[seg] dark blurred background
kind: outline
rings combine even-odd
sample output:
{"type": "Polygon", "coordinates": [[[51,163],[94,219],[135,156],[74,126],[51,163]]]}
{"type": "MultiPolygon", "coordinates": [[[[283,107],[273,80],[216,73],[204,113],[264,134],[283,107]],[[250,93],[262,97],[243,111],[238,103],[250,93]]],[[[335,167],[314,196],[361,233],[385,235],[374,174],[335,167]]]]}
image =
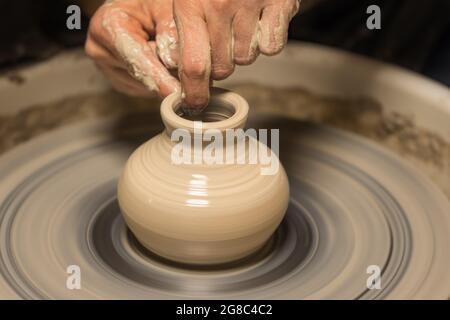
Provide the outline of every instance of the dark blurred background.
{"type": "MultiPolygon", "coordinates": [[[[450,86],[450,0],[303,0],[299,14],[292,21],[289,34],[290,38],[323,44],[340,48],[399,65],[424,74],[450,86]],[[368,30],[365,22],[369,16],[366,12],[367,6],[377,4],[381,9],[381,30],[368,30]]],[[[46,59],[63,49],[83,45],[90,16],[103,1],[93,0],[8,0],[1,0],[0,5],[0,70],[22,63],[46,59]],[[71,4],[81,5],[83,12],[83,22],[81,31],[69,31],[66,27],[66,7],[71,4]]]]}

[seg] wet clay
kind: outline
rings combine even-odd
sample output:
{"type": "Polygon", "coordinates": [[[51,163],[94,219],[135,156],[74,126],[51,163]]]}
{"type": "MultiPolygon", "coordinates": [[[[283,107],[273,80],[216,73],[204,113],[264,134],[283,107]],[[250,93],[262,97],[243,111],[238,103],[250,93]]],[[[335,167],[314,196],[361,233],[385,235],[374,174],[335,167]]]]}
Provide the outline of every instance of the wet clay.
{"type": "MultiPolygon", "coordinates": [[[[283,218],[289,201],[289,188],[286,174],[282,166],[269,175],[263,175],[263,164],[259,162],[252,164],[249,160],[238,163],[237,159],[243,156],[248,159],[250,152],[263,152],[279,164],[277,156],[261,142],[254,140],[258,148],[254,150],[250,150],[250,142],[243,143],[243,149],[239,150],[236,143],[232,143],[233,155],[232,161],[218,163],[193,157],[181,163],[174,163],[173,152],[178,144],[178,139],[172,140],[173,131],[184,130],[192,140],[187,142],[189,148],[188,157],[197,152],[204,153],[212,145],[204,142],[195,147],[194,139],[204,139],[199,135],[205,135],[214,128],[224,141],[226,137],[225,131],[244,128],[248,115],[248,103],[236,93],[218,88],[212,89],[210,105],[203,112],[221,120],[204,122],[187,120],[176,113],[181,103],[181,94],[175,93],[169,96],[161,103],[161,113],[165,128],[163,132],[140,146],[130,157],[126,164],[118,184],[118,200],[128,226],[137,238],[146,248],[168,259],[184,263],[201,265],[225,263],[243,258],[261,248],[272,235],[283,218]],[[202,130],[195,129],[202,122],[202,130]],[[237,154],[243,150],[245,154],[237,154]]],[[[214,152],[227,153],[230,146],[226,144],[214,148],[214,152]]]]}
{"type": "Polygon", "coordinates": [[[369,299],[450,298],[450,253],[448,249],[450,230],[448,191],[448,145],[440,138],[414,125],[414,120],[404,116],[383,114],[381,105],[369,98],[349,99],[338,97],[323,97],[297,88],[275,89],[248,84],[235,87],[252,105],[248,126],[256,128],[281,128],[280,157],[289,178],[290,200],[285,218],[275,233],[261,249],[239,261],[207,267],[175,263],[156,255],[141,245],[127,228],[120,212],[116,195],[119,175],[133,150],[163,130],[157,100],[135,100],[113,93],[77,97],[60,102],[23,111],[16,115],[0,118],[0,249],[0,298],[77,298],[94,299],[209,298],[369,299]],[[66,290],[67,266],[78,265],[82,271],[82,290],[66,290]],[[383,272],[381,290],[367,289],[367,267],[377,264],[383,272]],[[359,133],[359,137],[323,124],[359,133]],[[446,198],[436,186],[447,192],[446,198]]]}
{"type": "MultiPolygon", "coordinates": [[[[125,27],[129,22],[130,18],[128,14],[119,9],[112,9],[106,18],[102,22],[102,27],[107,31],[113,42],[116,51],[127,65],[129,70],[128,71],[133,77],[143,83],[148,90],[152,92],[158,92],[163,83],[170,87],[172,92],[179,90],[179,85],[177,80],[174,79],[166,69],[161,67],[158,59],[155,53],[157,49],[148,42],[138,38],[136,35],[130,33],[125,27]]],[[[170,64],[172,60],[167,60],[172,56],[164,56],[164,61],[170,64]]],[[[160,38],[159,43],[160,49],[164,47],[160,38]]],[[[167,35],[163,37],[168,41],[167,35]]]]}
{"type": "Polygon", "coordinates": [[[318,95],[300,88],[274,88],[251,84],[240,84],[230,87],[248,100],[249,104],[261,112],[285,116],[321,124],[325,124],[348,131],[353,132],[373,140],[399,155],[428,175],[445,193],[450,199],[450,143],[437,135],[415,125],[413,116],[394,113],[387,113],[383,111],[383,106],[374,99],[362,96],[351,98],[318,95]]]}
{"type": "MultiPolygon", "coordinates": [[[[158,55],[166,67],[170,69],[175,69],[177,66],[178,41],[175,37],[173,33],[177,31],[170,32],[172,33],[166,32],[162,32],[161,34],[157,34],[155,38],[157,51],[158,55]]],[[[171,30],[175,29],[175,23],[173,20],[166,26],[171,30]]]]}
{"type": "MultiPolygon", "coordinates": [[[[325,124],[361,135],[382,145],[400,156],[429,176],[444,192],[450,199],[450,144],[440,137],[427,130],[416,126],[413,117],[392,113],[383,113],[383,107],[373,98],[364,97],[350,98],[318,95],[300,88],[275,88],[253,84],[240,84],[229,87],[240,94],[250,103],[252,112],[282,115],[320,124],[325,124]]],[[[132,113],[144,113],[158,108],[161,102],[157,99],[142,99],[130,98],[115,92],[108,92],[91,95],[78,96],[43,106],[38,106],[24,110],[16,115],[0,117],[0,153],[7,151],[18,144],[55,128],[87,119],[110,116],[122,116],[132,113]]]]}
{"type": "Polygon", "coordinates": [[[116,196],[118,178],[129,156],[137,147],[163,130],[157,111],[109,120],[98,118],[80,122],[37,137],[3,155],[0,162],[0,298],[139,299],[193,298],[214,299],[283,299],[377,299],[448,298],[450,291],[450,253],[447,246],[450,241],[449,201],[424,175],[391,153],[367,140],[342,131],[287,118],[259,115],[251,116],[248,125],[255,128],[282,128],[280,158],[286,169],[291,189],[289,204],[285,218],[271,239],[258,252],[234,262],[210,267],[185,265],[162,258],[145,249],[127,228],[120,212],[116,196]],[[65,285],[67,280],[67,266],[78,265],[82,271],[82,286],[80,290],[68,290],[65,285]],[[367,289],[367,267],[377,264],[383,272],[381,290],[367,289]]]}

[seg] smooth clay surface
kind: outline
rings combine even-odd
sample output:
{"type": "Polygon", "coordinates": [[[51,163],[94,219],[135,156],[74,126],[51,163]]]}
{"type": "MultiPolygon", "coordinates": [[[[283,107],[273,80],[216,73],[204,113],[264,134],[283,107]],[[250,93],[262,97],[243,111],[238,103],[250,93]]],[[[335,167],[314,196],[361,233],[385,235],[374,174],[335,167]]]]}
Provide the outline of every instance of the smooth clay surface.
{"type": "Polygon", "coordinates": [[[281,128],[281,157],[290,181],[290,203],[285,218],[266,246],[247,259],[218,267],[195,268],[161,259],[142,247],[127,229],[119,209],[116,196],[118,178],[130,154],[140,145],[163,130],[157,100],[136,100],[111,92],[78,96],[0,117],[0,285],[0,298],[85,298],[89,299],[112,298],[160,299],[169,298],[341,298],[349,299],[450,298],[449,249],[450,145],[437,135],[416,125],[418,119],[402,114],[390,114],[387,107],[371,97],[323,96],[300,87],[276,88],[252,84],[240,84],[232,88],[247,99],[251,107],[249,127],[281,128]],[[378,264],[383,271],[381,290],[367,290],[367,266],[378,264]],[[76,264],[82,269],[81,290],[66,289],[67,267],[76,264]],[[323,125],[328,125],[363,136],[329,128],[323,125]]]}
{"type": "Polygon", "coordinates": [[[166,128],[163,132],[142,145],[131,156],[127,162],[118,186],[118,200],[128,226],[140,242],[148,249],[168,259],[184,263],[204,265],[224,263],[244,258],[262,247],[275,231],[283,218],[289,201],[289,186],[285,171],[280,164],[271,175],[262,175],[264,163],[258,162],[253,164],[249,162],[249,152],[263,152],[271,158],[273,162],[279,163],[278,157],[261,142],[254,140],[259,148],[250,150],[250,141],[243,144],[244,154],[238,154],[238,147],[232,143],[233,157],[231,163],[225,163],[225,155],[230,147],[225,143],[227,129],[241,129],[245,126],[248,115],[248,103],[238,94],[226,90],[215,88],[212,92],[210,105],[203,112],[202,118],[195,122],[175,113],[180,108],[181,100],[180,94],[175,93],[166,98],[161,104],[161,115],[166,128]],[[205,141],[195,146],[194,138],[201,139],[211,129],[217,129],[225,144],[214,149],[214,153],[222,154],[222,163],[206,163],[206,159],[193,160],[195,151],[202,154],[211,147],[211,141],[205,141]],[[172,151],[178,144],[178,139],[172,142],[171,135],[178,128],[189,134],[193,141],[188,141],[189,149],[190,163],[177,164],[172,161],[172,151]],[[195,124],[199,124],[202,119],[202,129],[195,133],[195,124]],[[238,158],[246,157],[242,163],[238,163],[238,158]]]}
{"type": "Polygon", "coordinates": [[[280,158],[289,177],[290,201],[286,216],[275,234],[263,248],[246,259],[218,267],[196,268],[161,259],[141,246],[127,229],[119,209],[116,196],[118,179],[128,157],[137,147],[162,130],[160,118],[156,112],[111,120],[93,119],[45,134],[4,154],[0,160],[0,298],[13,298],[161,299],[170,298],[335,298],[340,299],[421,298],[448,298],[450,294],[450,250],[450,207],[448,199],[420,172],[391,153],[366,139],[335,129],[277,117],[250,117],[249,126],[257,128],[282,128],[280,158]],[[82,270],[81,290],[66,289],[67,269],[69,265],[78,265],[82,270]],[[368,265],[377,265],[383,270],[380,290],[367,290],[368,265]]]}

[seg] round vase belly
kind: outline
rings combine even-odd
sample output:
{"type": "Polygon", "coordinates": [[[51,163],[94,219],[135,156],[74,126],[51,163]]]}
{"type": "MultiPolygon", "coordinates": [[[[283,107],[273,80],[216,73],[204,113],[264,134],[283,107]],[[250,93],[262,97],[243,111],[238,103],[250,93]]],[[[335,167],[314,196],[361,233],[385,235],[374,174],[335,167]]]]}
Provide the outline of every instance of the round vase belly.
{"type": "MultiPolygon", "coordinates": [[[[161,108],[161,115],[166,128],[164,132],[143,144],[130,156],[118,184],[118,199],[126,223],[142,245],[157,254],[171,260],[192,264],[212,264],[223,263],[243,258],[262,247],[279,225],[286,211],[289,199],[289,188],[286,174],[280,163],[274,174],[264,175],[261,169],[268,164],[254,163],[216,163],[194,162],[188,163],[173,161],[172,152],[179,141],[172,141],[171,137],[175,129],[181,129],[189,133],[198,132],[198,121],[189,120],[181,116],[180,95],[175,93],[164,99],[161,108]]],[[[210,104],[203,113],[201,133],[205,133],[211,128],[222,133],[225,141],[225,130],[243,128],[247,119],[248,111],[247,102],[237,94],[221,89],[214,88],[212,92],[210,104]]],[[[273,161],[278,161],[277,156],[261,142],[257,141],[257,147],[266,149],[273,161]]],[[[204,151],[208,144],[204,141],[200,146],[200,151],[204,151]]],[[[250,143],[245,143],[245,150],[247,157],[250,143]]],[[[197,149],[192,144],[192,154],[197,149]]],[[[225,144],[223,154],[227,152],[225,144]]],[[[237,150],[235,160],[239,155],[237,150]]]]}

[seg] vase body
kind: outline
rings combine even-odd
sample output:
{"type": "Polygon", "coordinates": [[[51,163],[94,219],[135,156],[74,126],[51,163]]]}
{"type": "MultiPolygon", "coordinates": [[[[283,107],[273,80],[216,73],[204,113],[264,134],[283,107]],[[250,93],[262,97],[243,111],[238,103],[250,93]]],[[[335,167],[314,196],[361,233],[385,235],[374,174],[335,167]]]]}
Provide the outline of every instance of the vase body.
{"type": "MultiPolygon", "coordinates": [[[[240,259],[261,248],[272,235],[282,220],[288,205],[289,189],[286,174],[280,163],[278,170],[274,174],[266,175],[261,174],[261,164],[237,163],[185,163],[174,163],[173,150],[178,141],[173,141],[174,130],[181,129],[193,133],[198,123],[179,116],[180,94],[173,94],[164,100],[161,107],[161,115],[166,128],[164,132],[141,145],[129,158],[118,183],[118,198],[122,213],[128,226],[142,245],[153,252],[163,257],[174,261],[191,264],[218,264],[240,259]]],[[[222,105],[221,112],[211,111],[209,122],[202,122],[202,131],[213,128],[223,132],[227,129],[243,128],[247,118],[248,106],[245,100],[236,94],[222,89],[213,89],[210,105],[222,105]]],[[[205,150],[207,143],[202,143],[192,148],[192,152],[205,150]]],[[[257,141],[258,146],[265,147],[261,142],[257,141]]]]}

